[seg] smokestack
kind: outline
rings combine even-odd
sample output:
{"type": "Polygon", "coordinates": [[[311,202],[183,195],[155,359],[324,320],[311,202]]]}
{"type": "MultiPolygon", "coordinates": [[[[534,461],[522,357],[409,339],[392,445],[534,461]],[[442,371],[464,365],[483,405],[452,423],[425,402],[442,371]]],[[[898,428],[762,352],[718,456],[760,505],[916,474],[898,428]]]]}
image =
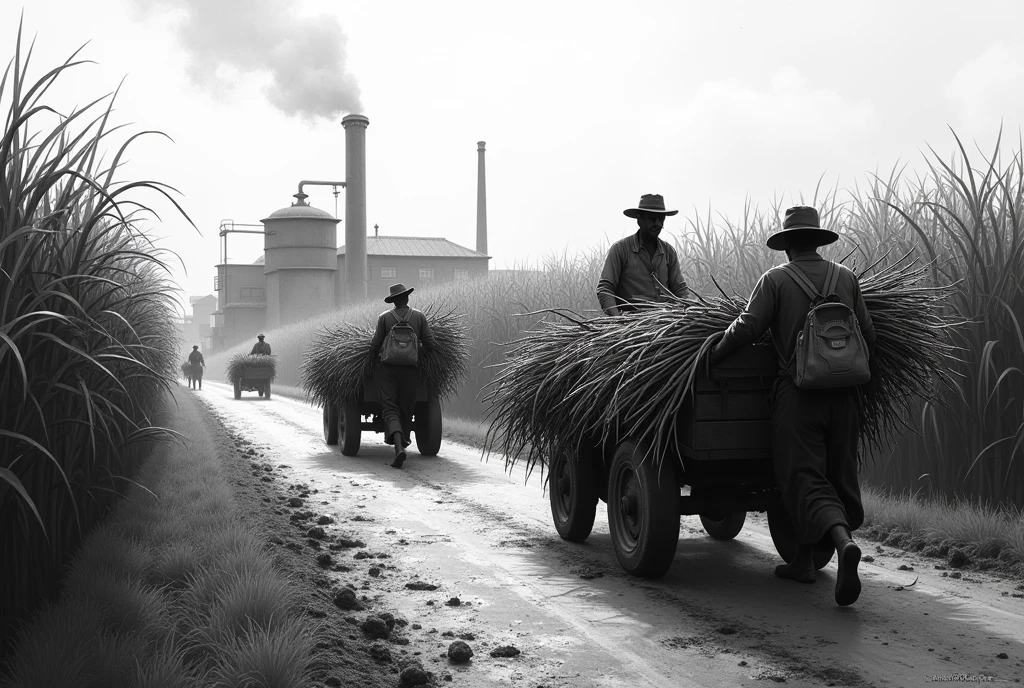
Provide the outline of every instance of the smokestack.
{"type": "Polygon", "coordinates": [[[477,228],[476,250],[478,253],[487,254],[486,183],[485,176],[485,141],[478,141],[478,179],[477,202],[477,228]]]}
{"type": "Polygon", "coordinates": [[[369,122],[368,118],[360,114],[350,114],[342,119],[346,140],[345,285],[345,303],[352,303],[367,299],[366,212],[366,182],[365,177],[366,163],[365,132],[369,122]]]}

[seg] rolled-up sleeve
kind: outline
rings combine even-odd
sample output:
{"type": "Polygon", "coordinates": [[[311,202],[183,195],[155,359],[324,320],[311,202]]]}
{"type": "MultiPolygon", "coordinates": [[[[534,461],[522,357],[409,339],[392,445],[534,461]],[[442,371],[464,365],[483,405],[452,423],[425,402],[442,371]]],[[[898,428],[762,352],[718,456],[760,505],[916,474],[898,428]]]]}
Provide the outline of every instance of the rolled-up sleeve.
{"type": "Polygon", "coordinates": [[[669,284],[667,285],[670,291],[678,298],[683,298],[687,296],[689,290],[681,271],[677,253],[670,245],[667,249],[667,255],[668,259],[667,263],[669,284]]]}
{"type": "Polygon", "coordinates": [[[758,281],[743,312],[728,327],[719,345],[720,356],[725,356],[746,345],[759,340],[770,327],[777,305],[777,296],[775,286],[765,273],[758,281]]]}
{"type": "Polygon", "coordinates": [[[611,309],[618,306],[618,300],[616,294],[620,280],[624,262],[622,254],[623,245],[617,243],[612,246],[607,255],[597,288],[597,294],[600,306],[607,315],[611,309]]]}

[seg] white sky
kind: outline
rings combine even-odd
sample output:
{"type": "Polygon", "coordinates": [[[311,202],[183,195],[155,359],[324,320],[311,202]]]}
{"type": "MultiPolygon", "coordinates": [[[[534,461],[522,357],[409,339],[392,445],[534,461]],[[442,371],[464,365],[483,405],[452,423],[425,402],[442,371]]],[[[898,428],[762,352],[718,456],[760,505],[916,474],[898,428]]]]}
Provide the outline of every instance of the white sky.
{"type": "MultiPolygon", "coordinates": [[[[679,233],[695,209],[739,216],[745,196],[762,205],[812,194],[821,174],[829,185],[851,186],[877,167],[886,171],[901,160],[920,169],[926,143],[945,153],[952,146],[951,125],[963,139],[991,147],[1001,121],[1015,143],[1024,117],[1024,2],[934,2],[596,1],[496,2],[300,0],[34,0],[0,3],[0,33],[5,59],[13,55],[18,18],[23,10],[26,35],[37,36],[34,77],[89,40],[83,56],[99,63],[75,68],[49,100],[58,108],[83,103],[116,88],[124,77],[114,120],[170,135],[136,142],[124,177],[158,179],[177,188],[198,232],[157,201],[166,221],[154,229],[185,263],[175,275],[189,296],[211,293],[220,219],[254,223],[291,202],[299,179],[344,179],[343,112],[329,119],[284,113],[293,89],[312,83],[318,93],[337,94],[357,82],[367,128],[368,232],[377,223],[382,234],[442,237],[475,247],[476,141],[487,141],[489,251],[500,268],[617,239],[636,228],[621,212],[647,192],[659,193],[682,212],[665,225],[668,233],[679,233]],[[265,61],[309,58],[315,48],[341,46],[331,33],[332,16],[347,37],[347,77],[334,61],[287,72],[278,84],[259,65],[265,61]],[[186,23],[192,2],[203,2],[212,22],[186,23]],[[216,63],[226,55],[236,67],[216,63]]],[[[229,258],[251,261],[261,253],[261,238],[233,235],[229,258]]],[[[310,203],[333,213],[335,201],[328,188],[312,187],[310,203]]]]}

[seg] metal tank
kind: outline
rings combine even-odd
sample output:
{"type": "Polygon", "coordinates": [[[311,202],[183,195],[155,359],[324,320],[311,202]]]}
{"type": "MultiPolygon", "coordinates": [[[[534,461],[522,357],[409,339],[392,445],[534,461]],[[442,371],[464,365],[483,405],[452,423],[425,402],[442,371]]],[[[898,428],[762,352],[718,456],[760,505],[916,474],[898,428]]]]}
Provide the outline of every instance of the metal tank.
{"type": "Polygon", "coordinates": [[[276,211],[261,221],[266,229],[264,246],[267,308],[266,313],[266,328],[271,329],[308,318],[335,309],[335,274],[337,270],[337,225],[340,221],[329,213],[311,206],[304,201],[308,195],[300,191],[294,195],[297,200],[290,206],[276,211]]]}

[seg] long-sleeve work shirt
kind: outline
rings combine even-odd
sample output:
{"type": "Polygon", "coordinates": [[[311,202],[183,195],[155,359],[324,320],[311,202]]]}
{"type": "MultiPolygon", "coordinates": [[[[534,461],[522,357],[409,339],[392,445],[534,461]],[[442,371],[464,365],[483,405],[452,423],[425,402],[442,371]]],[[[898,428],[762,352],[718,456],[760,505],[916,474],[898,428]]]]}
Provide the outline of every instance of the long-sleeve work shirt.
{"type": "Polygon", "coordinates": [[[438,346],[426,317],[422,312],[407,306],[400,309],[396,308],[382,313],[378,318],[375,332],[371,341],[370,350],[371,361],[376,362],[379,356],[380,350],[388,333],[395,324],[401,319],[408,318],[408,324],[416,332],[419,343],[425,347],[427,351],[435,351],[438,346]]]}
{"type": "Polygon", "coordinates": [[[262,342],[257,342],[253,347],[249,355],[271,355],[271,348],[269,344],[264,341],[262,342]]]}
{"type": "MultiPolygon", "coordinates": [[[[755,286],[745,310],[727,329],[719,346],[719,353],[724,356],[745,345],[756,342],[768,329],[778,353],[780,373],[787,374],[796,346],[796,341],[804,326],[812,301],[787,273],[778,266],[763,274],[755,286]]],[[[851,270],[840,265],[840,276],[835,291],[841,302],[853,309],[870,354],[874,349],[876,333],[856,276],[851,270]]],[[[818,253],[797,255],[791,262],[806,275],[819,291],[823,290],[828,263],[818,253]]]]}
{"type": "Polygon", "coordinates": [[[677,255],[673,247],[661,239],[657,239],[657,249],[652,257],[642,245],[638,233],[614,242],[608,252],[597,289],[598,300],[605,313],[609,313],[610,309],[642,300],[663,301],[671,294],[683,298],[689,290],[682,276],[677,255]]]}

